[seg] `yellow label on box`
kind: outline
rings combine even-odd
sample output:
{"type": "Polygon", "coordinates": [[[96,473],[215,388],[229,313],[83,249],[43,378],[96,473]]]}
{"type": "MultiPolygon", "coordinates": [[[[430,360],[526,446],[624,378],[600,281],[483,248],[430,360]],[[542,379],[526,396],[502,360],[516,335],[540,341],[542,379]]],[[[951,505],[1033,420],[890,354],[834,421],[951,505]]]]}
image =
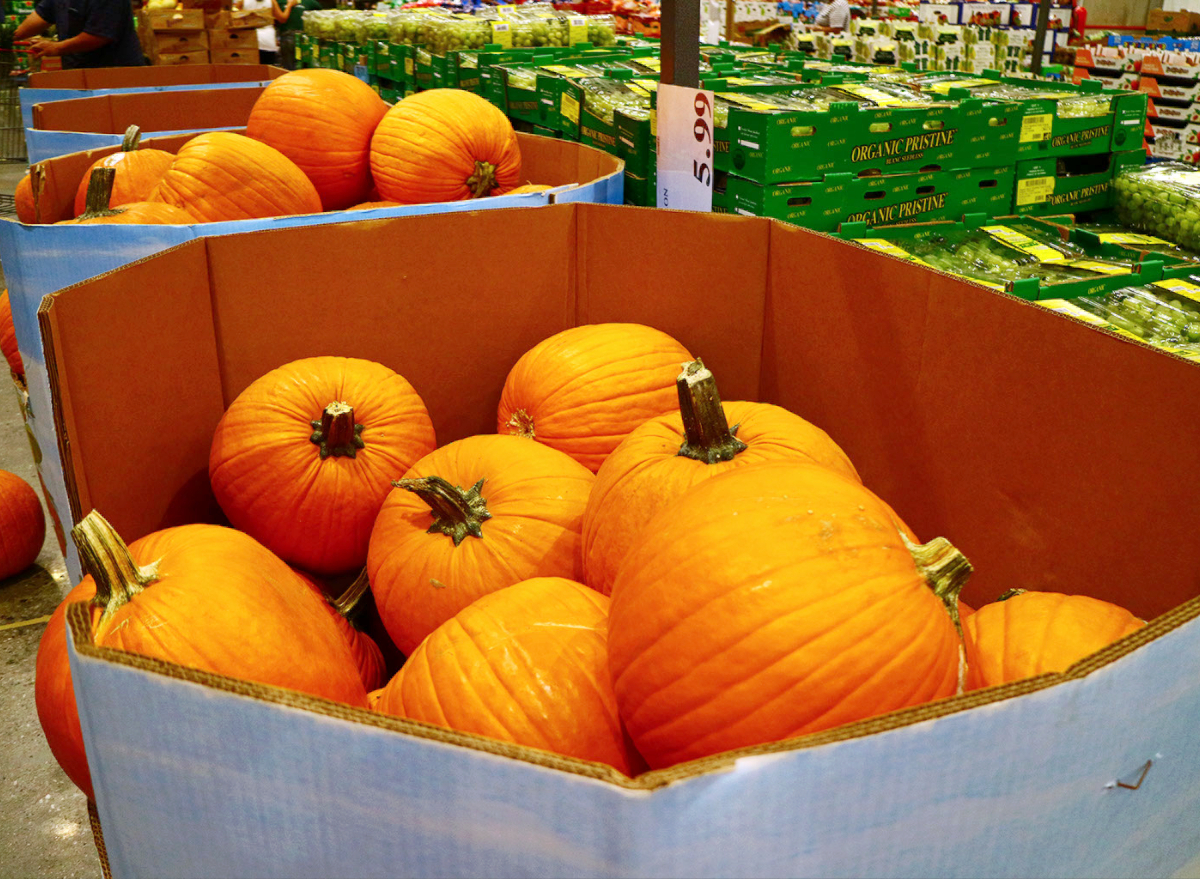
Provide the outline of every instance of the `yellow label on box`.
{"type": "Polygon", "coordinates": [[[636,79],[629,82],[642,88],[647,92],[655,92],[659,84],[657,80],[643,79],[636,79]]]}
{"type": "Polygon", "coordinates": [[[499,45],[503,48],[512,48],[512,39],[511,24],[505,21],[497,21],[491,23],[491,29],[492,33],[491,42],[499,45]]]}
{"type": "Polygon", "coordinates": [[[1131,274],[1131,270],[1125,267],[1088,259],[1071,261],[1065,264],[1073,267],[1105,275],[1118,275],[1131,274]]]}
{"type": "Polygon", "coordinates": [[[650,126],[651,136],[656,139],[657,137],[657,113],[656,108],[652,108],[650,114],[650,126]]]}
{"type": "Polygon", "coordinates": [[[982,230],[998,241],[1016,250],[1034,257],[1043,264],[1065,263],[1068,258],[1061,252],[1054,248],[1039,242],[1020,232],[1004,226],[983,226],[982,230]]]}
{"type": "Polygon", "coordinates": [[[625,84],[628,89],[639,96],[648,97],[650,96],[650,91],[636,81],[627,81],[625,84]]]}
{"type": "Polygon", "coordinates": [[[1077,319],[1083,322],[1096,326],[1108,326],[1107,322],[1095,315],[1064,299],[1050,299],[1035,301],[1037,305],[1048,309],[1077,319]]]}
{"type": "Polygon", "coordinates": [[[1171,243],[1162,239],[1149,235],[1138,233],[1100,233],[1097,238],[1103,243],[1108,243],[1120,245],[1162,245],[1173,247],[1171,243]]]}
{"type": "Polygon", "coordinates": [[[996,85],[994,81],[986,79],[962,79],[960,80],[949,80],[922,87],[922,91],[926,91],[931,93],[945,96],[949,94],[950,90],[956,88],[972,88],[981,86],[996,85]]]}
{"type": "Polygon", "coordinates": [[[641,57],[633,59],[636,63],[651,70],[657,71],[661,72],[661,59],[657,57],[641,57]]]}
{"type": "Polygon", "coordinates": [[[1163,280],[1161,281],[1152,282],[1152,286],[1200,303],[1200,286],[1184,280],[1163,280]]]}
{"type": "Polygon", "coordinates": [[[735,93],[719,92],[717,96],[732,104],[746,109],[770,111],[780,109],[773,105],[757,100],[751,96],[735,93]]]}
{"type": "Polygon", "coordinates": [[[1045,176],[1018,181],[1016,189],[1016,206],[1045,203],[1054,192],[1056,178],[1052,176],[1045,176]]]}
{"type": "Polygon", "coordinates": [[[570,120],[577,125],[579,124],[580,114],[580,106],[579,102],[574,96],[567,94],[562,94],[561,111],[562,116],[570,120]]]}
{"type": "Polygon", "coordinates": [[[563,65],[543,65],[539,69],[559,75],[569,79],[580,79],[588,77],[590,74],[575,68],[563,65]]]}
{"type": "Polygon", "coordinates": [[[572,17],[568,20],[569,30],[569,44],[574,45],[582,42],[586,42],[588,38],[588,26],[586,18],[582,17],[572,17]]]}
{"type": "Polygon", "coordinates": [[[415,74],[415,63],[413,57],[409,56],[405,58],[405,72],[406,76],[411,77],[415,74]]]}
{"type": "Polygon", "coordinates": [[[932,266],[905,250],[893,242],[885,239],[854,239],[855,242],[869,249],[932,268],[932,266]]]}
{"type": "Polygon", "coordinates": [[[1039,142],[1044,141],[1050,138],[1054,114],[1036,114],[1024,117],[1021,128],[1020,143],[1039,142]]]}
{"type": "Polygon", "coordinates": [[[907,107],[928,106],[925,103],[913,100],[908,100],[898,97],[878,88],[863,84],[849,83],[851,84],[840,84],[834,87],[838,90],[863,99],[879,106],[890,107],[907,107]]]}

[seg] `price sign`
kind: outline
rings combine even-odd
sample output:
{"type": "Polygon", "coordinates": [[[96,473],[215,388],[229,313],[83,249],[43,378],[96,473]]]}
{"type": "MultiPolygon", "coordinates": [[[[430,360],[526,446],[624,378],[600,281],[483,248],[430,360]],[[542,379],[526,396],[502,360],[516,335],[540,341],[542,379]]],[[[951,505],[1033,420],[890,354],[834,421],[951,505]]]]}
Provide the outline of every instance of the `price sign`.
{"type": "Polygon", "coordinates": [[[713,92],[662,83],[657,90],[657,137],[658,141],[657,204],[663,208],[712,212],[713,165],[716,152],[713,119],[713,92]]]}

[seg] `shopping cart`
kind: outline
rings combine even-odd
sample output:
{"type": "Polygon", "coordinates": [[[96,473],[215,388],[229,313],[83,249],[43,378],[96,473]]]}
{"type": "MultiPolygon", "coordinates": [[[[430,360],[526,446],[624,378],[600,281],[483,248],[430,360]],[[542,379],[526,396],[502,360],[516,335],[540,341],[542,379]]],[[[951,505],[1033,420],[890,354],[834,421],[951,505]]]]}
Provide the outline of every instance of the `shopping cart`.
{"type": "MultiPolygon", "coordinates": [[[[25,48],[28,44],[14,45],[12,38],[13,25],[7,22],[0,30],[0,163],[26,163],[27,157],[18,96],[18,89],[26,83],[29,69],[29,56],[25,48]]],[[[0,214],[15,214],[15,202],[12,193],[0,193],[0,214]]]]}

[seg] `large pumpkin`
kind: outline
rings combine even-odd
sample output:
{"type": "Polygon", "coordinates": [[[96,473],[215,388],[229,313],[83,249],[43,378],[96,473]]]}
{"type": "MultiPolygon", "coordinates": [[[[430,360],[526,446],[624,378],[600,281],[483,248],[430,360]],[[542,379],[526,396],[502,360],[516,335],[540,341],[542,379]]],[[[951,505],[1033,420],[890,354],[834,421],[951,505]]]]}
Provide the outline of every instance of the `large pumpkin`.
{"type": "Polygon", "coordinates": [[[609,599],[578,583],[563,578],[534,578],[481,597],[434,630],[415,650],[397,675],[385,687],[374,710],[385,713],[610,765],[630,775],[630,762],[608,672],[606,638],[609,599]]]}
{"type": "Polygon", "coordinates": [[[272,146],[293,161],[310,178],[318,193],[324,210],[341,210],[364,201],[372,186],[369,163],[369,153],[372,134],[389,107],[371,87],[357,78],[341,71],[321,69],[304,69],[290,72],[273,81],[256,101],[251,111],[246,130],[248,136],[272,146]]]}
{"type": "Polygon", "coordinates": [[[20,378],[24,377],[23,363],[18,348],[8,292],[5,288],[0,294],[0,351],[3,355],[12,373],[20,378]]]}
{"type": "Polygon", "coordinates": [[[92,171],[88,183],[86,209],[75,219],[63,221],[61,225],[76,224],[132,224],[155,225],[189,225],[196,221],[185,211],[168,203],[139,201],[109,206],[117,169],[109,167],[101,167],[92,171]]]}
{"type": "Polygon", "coordinates": [[[963,628],[968,660],[967,690],[1011,682],[1043,673],[1065,671],[1069,666],[1120,638],[1142,628],[1146,624],[1124,608],[1102,600],[1080,595],[1015,590],[995,602],[983,606],[964,620],[963,628]]]}
{"type": "Polygon", "coordinates": [[[472,93],[456,89],[434,89],[412,95],[393,106],[380,121],[371,140],[370,163],[372,174],[382,199],[408,204],[454,201],[488,196],[518,186],[521,178],[521,160],[516,135],[507,117],[488,101],[472,93]]]}
{"type": "Polygon", "coordinates": [[[594,475],[562,453],[517,437],[486,435],[470,437],[448,444],[421,459],[403,476],[382,507],[371,535],[368,570],[380,617],[397,647],[408,656],[426,635],[478,598],[522,580],[548,575],[580,580],[580,529],[594,475]]]}
{"type": "Polygon", "coordinates": [[[65,609],[68,602],[91,600],[93,637],[97,644],[202,670],[307,693],[360,707],[367,707],[366,691],[343,635],[320,599],[280,560],[246,534],[216,525],[186,525],[155,532],[126,546],[106,521],[93,511],[71,531],[87,575],[53,614],[38,649],[35,688],[36,709],[51,751],[72,780],[92,797],[66,652],[65,609]]]}
{"type": "Polygon", "coordinates": [[[609,637],[610,664],[618,706],[635,745],[652,767],[659,768],[737,748],[791,738],[957,693],[963,671],[954,600],[971,566],[942,538],[920,547],[902,537],[890,509],[863,486],[824,466],[786,461],[751,465],[702,482],[653,518],[634,543],[613,587],[609,637]]]}
{"type": "Polygon", "coordinates": [[[380,688],[387,682],[386,663],[380,647],[367,633],[356,626],[355,619],[370,600],[369,582],[365,570],[336,598],[330,597],[328,584],[302,570],[293,568],[293,572],[319,597],[348,643],[365,688],[370,692],[380,688]]]}
{"type": "Polygon", "coordinates": [[[692,361],[676,379],[680,411],[652,419],[637,427],[600,466],[584,517],[583,554],[586,583],[593,588],[610,595],[618,569],[639,533],[657,512],[697,483],[737,468],[767,460],[795,460],[822,464],[858,482],[859,476],[843,451],[820,429],[782,407],[756,402],[721,402],[712,373],[699,361],[692,361]]]}
{"type": "Polygon", "coordinates": [[[421,398],[403,377],[379,363],[355,358],[313,357],[288,363],[259,378],[239,394],[218,423],[211,445],[209,471],[214,495],[232,524],[254,537],[290,563],[319,574],[337,574],[364,566],[373,522],[394,481],[437,445],[432,424],[421,398]]]}
{"type": "Polygon", "coordinates": [[[39,217],[34,198],[32,179],[32,172],[27,172],[18,183],[14,195],[15,210],[19,221],[28,224],[47,222],[39,217]]]}
{"type": "Polygon", "coordinates": [[[109,199],[100,209],[138,202],[145,202],[175,158],[174,154],[163,150],[139,148],[140,130],[136,125],[130,125],[126,132],[120,150],[94,162],[83,176],[78,187],[74,204],[74,212],[77,217],[88,209],[88,189],[91,172],[99,168],[112,168],[116,172],[109,199]]]}
{"type": "Polygon", "coordinates": [[[35,490],[26,482],[15,474],[0,469],[0,581],[19,573],[34,563],[39,555],[45,536],[45,519],[39,498],[35,490]]]}
{"type": "Polygon", "coordinates": [[[681,344],[664,332],[638,324],[609,323],[572,327],[544,340],[521,356],[507,376],[498,410],[498,432],[531,438],[570,455],[594,472],[629,433],[646,421],[670,411],[676,406],[675,380],[682,364],[695,359],[681,344]]]}
{"type": "Polygon", "coordinates": [[[299,167],[275,148],[240,134],[217,131],[198,135],[183,145],[147,200],[165,202],[182,209],[202,223],[316,213],[321,211],[320,197],[312,183],[299,167]]]}

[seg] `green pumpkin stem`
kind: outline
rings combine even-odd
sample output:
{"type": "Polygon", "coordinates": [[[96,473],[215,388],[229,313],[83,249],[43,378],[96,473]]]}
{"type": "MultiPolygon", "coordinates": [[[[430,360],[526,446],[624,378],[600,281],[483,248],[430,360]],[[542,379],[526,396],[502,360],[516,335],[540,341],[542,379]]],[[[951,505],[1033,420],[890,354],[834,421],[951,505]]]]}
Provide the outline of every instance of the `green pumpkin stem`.
{"type": "Polygon", "coordinates": [[[466,182],[472,193],[472,198],[488,197],[497,186],[495,174],[496,170],[495,165],[476,159],[475,172],[466,182]]]}
{"type": "Polygon", "coordinates": [[[1020,588],[1012,588],[1000,595],[996,600],[998,602],[1002,602],[1018,596],[1025,593],[1027,590],[1020,588]]]}
{"type": "Polygon", "coordinates": [[[75,219],[79,220],[113,216],[123,213],[123,209],[113,209],[109,207],[116,173],[116,168],[97,168],[91,172],[89,179],[84,212],[75,219]]]}
{"type": "Polygon", "coordinates": [[[121,147],[121,152],[132,152],[138,150],[141,134],[141,129],[135,124],[128,127],[124,135],[121,147]]]}
{"type": "Polygon", "coordinates": [[[426,533],[441,533],[451,537],[456,547],[469,535],[482,539],[482,522],[492,517],[480,492],[485,480],[480,480],[468,490],[455,486],[438,476],[393,481],[395,486],[417,494],[431,509],[434,520],[426,533]]]}
{"type": "Polygon", "coordinates": [[[331,403],[323,410],[321,419],[309,422],[314,430],[309,440],[319,447],[319,455],[322,460],[330,456],[355,458],[358,450],[365,447],[365,443],[361,436],[363,425],[355,423],[353,407],[344,402],[336,401],[331,403]]]}
{"type": "Polygon", "coordinates": [[[901,531],[900,538],[912,556],[917,568],[935,595],[942,600],[961,635],[961,623],[958,611],[958,597],[974,569],[968,559],[945,538],[938,537],[925,544],[915,544],[901,531]]]}
{"type": "Polygon", "coordinates": [[[338,598],[329,601],[338,614],[348,621],[356,628],[360,628],[359,623],[370,604],[372,597],[367,569],[365,567],[356,578],[338,598]]]}
{"type": "Polygon", "coordinates": [[[711,464],[731,460],[748,446],[736,437],[737,425],[730,427],[723,409],[713,374],[698,359],[684,365],[683,371],[676,380],[679,403],[685,434],[685,438],[677,455],[711,464]]]}
{"type": "Polygon", "coordinates": [[[71,537],[77,548],[84,569],[96,582],[96,594],[91,602],[92,606],[104,609],[97,625],[104,623],[135,595],[154,582],[157,576],[157,562],[140,567],[132,557],[126,544],[109,522],[94,510],[71,529],[71,537]]]}

